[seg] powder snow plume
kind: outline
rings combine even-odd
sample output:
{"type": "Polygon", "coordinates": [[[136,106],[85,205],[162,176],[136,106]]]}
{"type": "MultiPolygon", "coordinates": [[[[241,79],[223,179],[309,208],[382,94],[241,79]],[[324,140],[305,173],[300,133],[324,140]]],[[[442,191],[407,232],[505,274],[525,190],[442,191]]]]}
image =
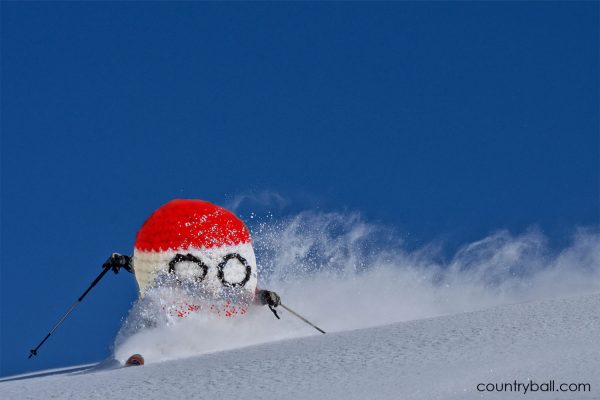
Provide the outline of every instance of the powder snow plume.
{"type": "MultiPolygon", "coordinates": [[[[358,214],[304,212],[293,217],[279,220],[269,217],[250,224],[259,270],[259,287],[277,291],[284,303],[327,331],[343,331],[487,308],[499,305],[600,291],[600,233],[597,228],[579,229],[564,248],[551,248],[543,234],[535,230],[517,235],[502,230],[478,241],[464,245],[449,260],[443,261],[438,247],[432,245],[416,250],[407,251],[401,240],[386,228],[367,223],[358,214]]],[[[284,310],[280,310],[281,320],[277,320],[267,307],[252,307],[245,316],[225,318],[203,313],[195,313],[183,319],[165,316],[164,301],[177,293],[164,289],[139,301],[133,307],[115,341],[113,357],[122,362],[133,353],[142,353],[150,363],[319,333],[284,310]],[[155,326],[142,328],[149,317],[158,322],[155,326]]]]}

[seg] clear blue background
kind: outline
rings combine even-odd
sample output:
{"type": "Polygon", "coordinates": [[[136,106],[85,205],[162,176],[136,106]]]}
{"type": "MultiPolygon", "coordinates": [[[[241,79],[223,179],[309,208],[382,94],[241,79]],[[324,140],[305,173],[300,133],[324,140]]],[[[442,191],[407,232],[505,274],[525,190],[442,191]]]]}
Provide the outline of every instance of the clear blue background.
{"type": "Polygon", "coordinates": [[[207,199],[223,205],[242,193],[277,192],[291,200],[284,213],[307,208],[359,210],[368,219],[398,228],[415,247],[441,237],[451,247],[505,227],[516,233],[536,224],[557,244],[578,226],[598,225],[599,158],[598,3],[283,3],[2,3],[2,89],[1,352],[0,375],[93,361],[104,357],[137,291],[130,275],[109,275],[32,361],[25,357],[93,278],[110,252],[131,253],[136,231],[153,209],[175,197],[207,199]]]}

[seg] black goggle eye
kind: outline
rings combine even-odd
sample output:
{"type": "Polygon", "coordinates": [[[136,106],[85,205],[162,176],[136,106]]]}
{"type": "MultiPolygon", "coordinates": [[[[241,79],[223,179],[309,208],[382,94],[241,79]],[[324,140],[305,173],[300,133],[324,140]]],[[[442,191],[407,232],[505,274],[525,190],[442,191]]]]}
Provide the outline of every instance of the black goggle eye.
{"type": "Polygon", "coordinates": [[[195,264],[202,270],[202,274],[193,278],[197,282],[201,282],[206,276],[208,272],[208,267],[199,259],[191,254],[181,255],[183,254],[177,254],[169,263],[169,272],[174,274],[179,283],[179,279],[177,275],[175,266],[179,263],[184,262],[190,262],[195,264]]]}
{"type": "Polygon", "coordinates": [[[236,253],[232,253],[225,256],[222,261],[217,267],[217,274],[220,281],[222,282],[223,286],[229,287],[233,287],[244,286],[249,280],[251,276],[251,267],[245,258],[240,255],[236,253]],[[245,267],[245,276],[241,281],[237,282],[230,282],[226,280],[224,270],[228,262],[234,259],[238,260],[243,267],[245,267]]]}

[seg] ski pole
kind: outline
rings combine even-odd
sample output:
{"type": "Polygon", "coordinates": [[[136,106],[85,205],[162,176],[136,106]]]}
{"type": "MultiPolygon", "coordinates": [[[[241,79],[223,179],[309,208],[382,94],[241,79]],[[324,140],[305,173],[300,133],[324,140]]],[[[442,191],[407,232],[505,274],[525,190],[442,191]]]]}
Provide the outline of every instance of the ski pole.
{"type": "Polygon", "coordinates": [[[279,306],[283,307],[285,309],[289,312],[297,317],[317,330],[322,333],[325,334],[326,332],[321,329],[291,309],[283,304],[280,303],[279,306]]]}
{"type": "Polygon", "coordinates": [[[38,345],[36,348],[30,350],[29,358],[37,355],[37,351],[58,328],[75,308],[91,290],[104,276],[111,268],[111,266],[105,264],[103,270],[95,279],[91,284],[85,291],[71,306],[61,319],[38,345]]]}

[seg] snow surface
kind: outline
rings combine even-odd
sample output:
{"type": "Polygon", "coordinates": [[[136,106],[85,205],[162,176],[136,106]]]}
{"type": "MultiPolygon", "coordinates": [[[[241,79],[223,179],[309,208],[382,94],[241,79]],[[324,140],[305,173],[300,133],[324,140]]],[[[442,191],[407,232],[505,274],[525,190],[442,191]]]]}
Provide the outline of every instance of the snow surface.
{"type": "MultiPolygon", "coordinates": [[[[0,382],[0,398],[5,399],[222,399],[245,398],[280,399],[465,399],[476,398],[599,399],[600,393],[600,294],[589,294],[556,299],[535,301],[494,307],[484,310],[409,321],[378,327],[289,339],[169,361],[155,362],[142,367],[112,369],[108,367],[20,380],[0,382]],[[523,382],[532,379],[539,383],[553,379],[557,382],[590,383],[590,393],[481,393],[476,390],[477,383],[511,382],[516,380],[523,382]]],[[[288,322],[294,318],[282,312],[283,319],[288,322]]]]}

